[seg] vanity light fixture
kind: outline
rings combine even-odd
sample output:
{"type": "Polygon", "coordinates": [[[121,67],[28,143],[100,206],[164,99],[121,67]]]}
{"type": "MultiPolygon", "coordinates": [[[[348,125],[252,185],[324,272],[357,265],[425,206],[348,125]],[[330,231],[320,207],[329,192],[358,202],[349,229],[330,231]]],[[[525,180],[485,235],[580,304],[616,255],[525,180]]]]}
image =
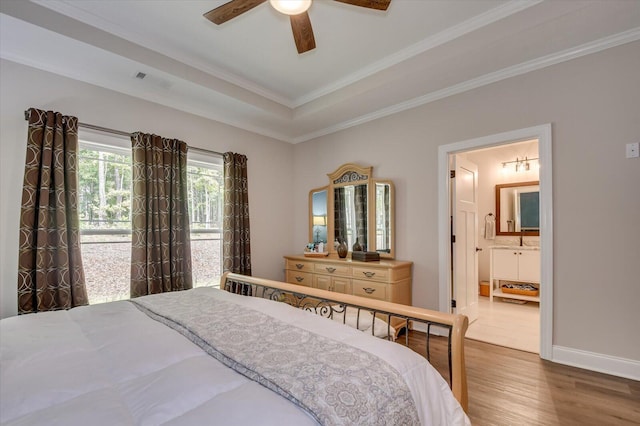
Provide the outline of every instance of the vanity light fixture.
{"type": "Polygon", "coordinates": [[[307,11],[311,5],[312,0],[270,0],[271,6],[279,12],[288,15],[298,15],[307,11]]]}
{"type": "Polygon", "coordinates": [[[540,159],[538,158],[534,158],[528,159],[530,158],[526,157],[523,159],[519,159],[517,156],[516,160],[504,162],[502,163],[503,169],[506,169],[508,164],[514,164],[515,162],[515,170],[516,172],[523,171],[529,171],[530,169],[530,162],[533,161],[537,161],[540,159]]]}

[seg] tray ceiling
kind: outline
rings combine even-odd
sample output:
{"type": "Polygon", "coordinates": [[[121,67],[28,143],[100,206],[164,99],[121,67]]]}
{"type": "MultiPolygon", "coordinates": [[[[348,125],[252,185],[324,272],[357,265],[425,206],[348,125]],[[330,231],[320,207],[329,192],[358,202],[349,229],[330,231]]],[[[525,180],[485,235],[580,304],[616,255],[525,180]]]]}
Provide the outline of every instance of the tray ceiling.
{"type": "Polygon", "coordinates": [[[314,0],[309,12],[318,48],[299,56],[295,48],[288,19],[265,3],[222,25],[214,25],[201,15],[226,1],[153,0],[133,1],[48,0],[3,0],[0,4],[0,57],[169,106],[288,142],[300,142],[480,86],[631,41],[640,40],[640,2],[621,0],[591,1],[491,1],[471,0],[445,1],[393,0],[386,13],[327,0],[314,0]],[[52,54],[50,42],[64,47],[52,54]],[[136,78],[139,71],[147,75],[144,79],[136,78]]]}

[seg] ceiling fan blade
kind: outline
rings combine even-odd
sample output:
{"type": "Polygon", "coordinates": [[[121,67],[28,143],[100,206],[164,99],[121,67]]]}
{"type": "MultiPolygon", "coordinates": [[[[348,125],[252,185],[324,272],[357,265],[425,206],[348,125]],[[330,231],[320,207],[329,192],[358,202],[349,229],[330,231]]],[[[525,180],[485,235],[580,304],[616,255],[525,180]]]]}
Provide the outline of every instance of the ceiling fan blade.
{"type": "Polygon", "coordinates": [[[267,0],[232,0],[202,15],[207,19],[219,25],[232,19],[265,2],[267,0]]]}
{"type": "Polygon", "coordinates": [[[391,1],[392,0],[334,0],[336,1],[357,6],[374,9],[381,10],[387,10],[391,1]]]}
{"type": "Polygon", "coordinates": [[[300,54],[313,49],[316,47],[315,40],[309,16],[307,12],[305,12],[298,15],[291,15],[290,20],[294,38],[298,53],[300,54]]]}

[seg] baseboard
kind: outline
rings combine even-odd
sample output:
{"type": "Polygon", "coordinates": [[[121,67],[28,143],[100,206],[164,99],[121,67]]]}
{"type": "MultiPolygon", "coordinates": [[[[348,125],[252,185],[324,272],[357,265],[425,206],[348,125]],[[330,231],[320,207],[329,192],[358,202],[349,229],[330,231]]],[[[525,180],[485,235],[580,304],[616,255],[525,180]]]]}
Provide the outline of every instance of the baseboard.
{"type": "MultiPolygon", "coordinates": [[[[552,349],[552,358],[550,361],[561,364],[580,368],[629,379],[640,381],[640,361],[591,352],[570,348],[554,345],[552,349]]],[[[448,330],[442,327],[432,326],[431,331],[431,335],[447,336],[448,330]]],[[[426,324],[420,323],[414,323],[412,329],[426,333],[427,329],[426,324]]]]}
{"type": "Polygon", "coordinates": [[[640,361],[617,357],[575,349],[554,345],[552,351],[553,355],[551,361],[562,364],[585,369],[634,380],[640,380],[640,361]]]}

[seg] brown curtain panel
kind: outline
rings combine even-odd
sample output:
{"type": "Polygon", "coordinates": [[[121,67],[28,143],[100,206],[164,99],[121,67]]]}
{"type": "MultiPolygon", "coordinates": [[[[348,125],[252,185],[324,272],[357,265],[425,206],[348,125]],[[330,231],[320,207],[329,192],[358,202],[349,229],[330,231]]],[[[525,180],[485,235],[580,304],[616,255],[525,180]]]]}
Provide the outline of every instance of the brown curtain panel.
{"type": "Polygon", "coordinates": [[[132,135],[132,222],[131,297],[135,297],[158,293],[183,290],[192,288],[192,276],[187,188],[187,144],[175,139],[167,139],[159,136],[137,132],[132,135]]]}
{"type": "Polygon", "coordinates": [[[251,275],[251,258],[248,189],[247,172],[247,159],[245,155],[228,152],[223,155],[224,165],[224,203],[223,226],[223,271],[251,275]]]}
{"type": "Polygon", "coordinates": [[[78,122],[76,117],[64,116],[58,112],[40,110],[32,108],[27,111],[28,119],[28,136],[20,222],[18,280],[18,310],[20,314],[42,311],[66,309],[88,304],[79,241],[79,224],[77,208],[77,180],[78,122]]]}

